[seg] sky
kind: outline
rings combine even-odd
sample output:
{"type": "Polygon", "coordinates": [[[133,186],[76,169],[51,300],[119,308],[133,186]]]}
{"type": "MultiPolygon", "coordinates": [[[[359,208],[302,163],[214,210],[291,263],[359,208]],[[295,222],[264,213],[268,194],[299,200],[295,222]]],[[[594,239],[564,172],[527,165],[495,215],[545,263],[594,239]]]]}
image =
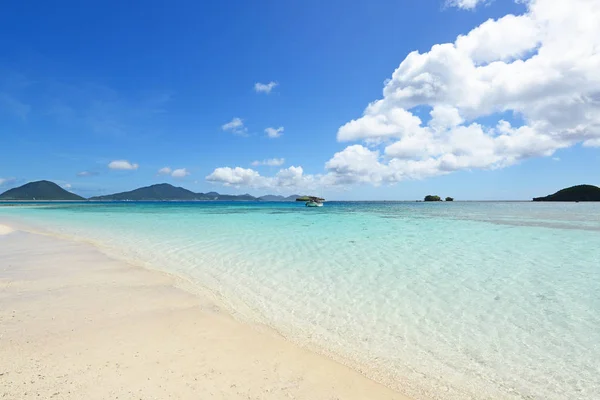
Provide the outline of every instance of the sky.
{"type": "Polygon", "coordinates": [[[282,1],[278,0],[201,2],[193,1],[96,2],[60,1],[5,1],[0,16],[0,192],[33,180],[48,179],[84,197],[112,193],[163,182],[201,192],[268,194],[315,194],[339,200],[415,200],[431,193],[466,200],[525,200],[577,184],[600,184],[600,0],[493,0],[460,0],[282,1]]]}

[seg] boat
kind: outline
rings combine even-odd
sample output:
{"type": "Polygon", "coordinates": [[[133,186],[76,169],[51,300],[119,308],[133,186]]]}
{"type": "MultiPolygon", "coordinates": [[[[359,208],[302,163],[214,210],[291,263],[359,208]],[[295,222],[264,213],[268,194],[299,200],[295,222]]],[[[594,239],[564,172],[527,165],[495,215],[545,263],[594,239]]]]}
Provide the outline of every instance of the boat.
{"type": "Polygon", "coordinates": [[[315,201],[310,200],[312,201],[308,201],[305,203],[306,207],[322,207],[324,203],[315,201]]]}
{"type": "Polygon", "coordinates": [[[297,198],[296,201],[301,201],[305,202],[305,206],[308,207],[322,207],[325,200],[325,199],[319,197],[311,196],[304,196],[297,198]]]}

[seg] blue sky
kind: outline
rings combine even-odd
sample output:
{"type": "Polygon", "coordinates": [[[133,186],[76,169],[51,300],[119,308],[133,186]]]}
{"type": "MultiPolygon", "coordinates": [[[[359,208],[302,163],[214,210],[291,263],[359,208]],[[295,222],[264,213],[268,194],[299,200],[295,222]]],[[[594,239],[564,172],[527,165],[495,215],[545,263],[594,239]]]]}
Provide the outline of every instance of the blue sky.
{"type": "MultiPolygon", "coordinates": [[[[445,4],[443,0],[344,2],[342,1],[266,1],[178,2],[61,2],[61,7],[40,1],[5,1],[0,22],[0,190],[38,179],[50,179],[84,196],[117,192],[164,181],[198,191],[263,194],[316,192],[335,199],[418,199],[431,192],[463,199],[526,199],[580,183],[598,184],[600,162],[595,121],[576,120],[577,109],[558,121],[553,110],[538,108],[556,93],[547,88],[536,88],[536,98],[524,105],[492,93],[473,106],[468,92],[461,98],[438,93],[422,102],[403,94],[402,99],[382,93],[384,87],[410,89],[434,72],[445,78],[453,67],[440,62],[431,46],[453,42],[490,19],[497,20],[509,14],[522,15],[539,22],[541,14],[531,5],[502,0],[477,5],[445,4]],[[444,129],[444,133],[424,132],[392,119],[393,110],[405,109],[427,126],[432,108],[442,105],[457,109],[461,122],[444,129]],[[497,124],[503,118],[513,127],[493,150],[481,151],[466,131],[461,137],[471,148],[440,136],[458,138],[455,127],[482,125],[490,139],[504,135],[497,124]],[[529,125],[535,130],[542,123],[552,136],[509,142],[530,134],[513,128],[529,125]],[[405,144],[423,134],[430,139],[414,142],[431,150],[418,156],[406,155],[405,144]],[[404,59],[410,68],[430,68],[426,74],[391,76],[404,59]],[[406,58],[413,50],[428,58],[423,66],[406,58]],[[382,99],[383,110],[365,111],[369,103],[382,99]],[[256,91],[255,84],[275,82],[270,91],[256,91]],[[280,136],[272,139],[264,129],[281,127],[280,136]],[[572,128],[589,124],[575,138],[572,128]],[[273,159],[282,160],[260,165],[252,162],[273,159]],[[239,117],[236,129],[226,126],[239,117]],[[494,105],[481,105],[492,98],[494,105]],[[385,127],[372,123],[385,120],[385,127]]],[[[553,45],[534,38],[530,48],[515,46],[538,34],[523,29],[523,36],[497,54],[483,54],[482,46],[493,47],[495,42],[476,38],[458,50],[483,67],[495,60],[507,65],[534,57],[538,49],[553,45]]],[[[573,87],[574,96],[584,89],[573,87]]]]}

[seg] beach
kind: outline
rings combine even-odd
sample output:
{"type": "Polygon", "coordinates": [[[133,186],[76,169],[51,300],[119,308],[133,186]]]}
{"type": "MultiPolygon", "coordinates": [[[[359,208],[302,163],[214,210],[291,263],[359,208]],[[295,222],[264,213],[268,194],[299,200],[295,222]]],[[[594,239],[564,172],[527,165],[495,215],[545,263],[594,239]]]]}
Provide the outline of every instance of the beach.
{"type": "Polygon", "coordinates": [[[59,392],[75,398],[127,397],[139,392],[141,398],[210,398],[383,399],[408,397],[415,400],[562,399],[584,400],[600,397],[597,362],[600,357],[600,282],[600,225],[598,204],[559,204],[483,202],[428,203],[334,202],[312,209],[292,203],[244,202],[155,202],[87,203],[24,203],[0,208],[0,324],[2,368],[0,385],[10,398],[47,397],[59,392]]]}
{"type": "Polygon", "coordinates": [[[17,230],[8,225],[0,225],[0,384],[0,398],[15,399],[189,399],[193,398],[230,399],[408,399],[401,395],[326,357],[301,348],[263,327],[237,321],[210,299],[181,289],[177,278],[171,275],[138,267],[109,257],[91,245],[17,230]]]}

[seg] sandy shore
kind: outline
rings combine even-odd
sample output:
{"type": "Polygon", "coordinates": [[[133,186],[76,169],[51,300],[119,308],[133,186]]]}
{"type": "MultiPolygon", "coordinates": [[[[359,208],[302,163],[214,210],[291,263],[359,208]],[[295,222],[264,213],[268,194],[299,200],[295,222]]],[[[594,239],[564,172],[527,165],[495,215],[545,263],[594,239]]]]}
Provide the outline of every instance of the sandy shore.
{"type": "Polygon", "coordinates": [[[277,335],[259,330],[235,320],[209,300],[175,287],[176,278],[154,271],[145,270],[108,257],[93,246],[15,230],[7,226],[0,227],[0,399],[252,399],[407,399],[401,395],[330,359],[297,347],[277,335]]]}

